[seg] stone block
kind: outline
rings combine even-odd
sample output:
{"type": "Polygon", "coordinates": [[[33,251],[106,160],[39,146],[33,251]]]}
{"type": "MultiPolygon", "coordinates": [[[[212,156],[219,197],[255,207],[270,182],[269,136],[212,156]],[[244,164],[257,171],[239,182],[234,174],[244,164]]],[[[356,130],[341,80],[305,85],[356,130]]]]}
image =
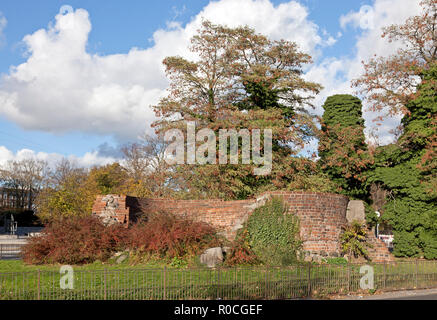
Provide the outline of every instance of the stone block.
{"type": "Polygon", "coordinates": [[[210,248],[206,250],[205,251],[200,257],[200,262],[205,265],[209,267],[214,267],[219,264],[223,262],[223,251],[221,247],[216,247],[214,248],[210,248]]]}
{"type": "Polygon", "coordinates": [[[361,223],[365,222],[365,209],[363,201],[359,200],[350,200],[347,207],[346,218],[349,223],[352,223],[353,221],[357,221],[361,223]]]}

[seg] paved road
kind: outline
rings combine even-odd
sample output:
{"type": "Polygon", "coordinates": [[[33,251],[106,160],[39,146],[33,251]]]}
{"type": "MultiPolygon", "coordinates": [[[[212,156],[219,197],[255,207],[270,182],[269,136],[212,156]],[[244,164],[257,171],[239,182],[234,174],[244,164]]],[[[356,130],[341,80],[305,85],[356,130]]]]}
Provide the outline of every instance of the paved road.
{"type": "Polygon", "coordinates": [[[350,296],[343,299],[346,300],[437,300],[437,289],[427,289],[425,290],[410,290],[391,292],[384,293],[380,294],[365,296],[350,296]]]}
{"type": "Polygon", "coordinates": [[[437,294],[429,294],[431,295],[426,295],[418,296],[420,295],[414,296],[402,297],[390,299],[381,299],[384,300],[437,300],[437,294]]]}

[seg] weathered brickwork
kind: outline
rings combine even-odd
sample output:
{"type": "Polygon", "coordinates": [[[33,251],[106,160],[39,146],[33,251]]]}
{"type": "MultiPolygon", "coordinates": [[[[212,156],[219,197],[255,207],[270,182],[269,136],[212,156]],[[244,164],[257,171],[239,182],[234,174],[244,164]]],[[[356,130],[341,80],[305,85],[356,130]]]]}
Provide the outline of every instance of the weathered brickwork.
{"type": "MultiPolygon", "coordinates": [[[[303,249],[309,257],[316,256],[335,257],[340,255],[341,250],[339,239],[343,227],[347,225],[346,212],[349,199],[345,196],[336,194],[309,192],[281,192],[268,192],[263,194],[255,199],[230,201],[216,200],[180,200],[158,199],[145,199],[116,195],[112,196],[118,200],[118,206],[116,210],[116,217],[119,222],[127,224],[136,220],[139,215],[146,212],[170,212],[174,214],[186,216],[194,220],[209,223],[230,240],[234,239],[238,230],[256,208],[264,204],[266,200],[274,196],[281,197],[289,208],[289,212],[298,216],[300,223],[300,236],[303,242],[303,249]]],[[[98,196],[93,208],[93,214],[99,214],[105,210],[106,203],[103,196],[98,196]]],[[[383,259],[389,250],[383,251],[384,248],[378,246],[377,257],[383,259]]],[[[375,238],[376,242],[381,241],[375,238]]]]}
{"type": "MultiPolygon", "coordinates": [[[[116,195],[112,195],[114,198],[118,208],[115,209],[115,213],[114,217],[118,222],[123,224],[127,227],[130,222],[131,213],[130,215],[131,210],[126,204],[127,196],[116,195]]],[[[107,211],[107,199],[106,201],[107,196],[102,195],[98,195],[92,209],[92,213],[95,214],[100,215],[106,211],[107,211]]]]}
{"type": "Polygon", "coordinates": [[[303,242],[303,250],[311,256],[316,255],[334,257],[339,256],[341,251],[339,239],[343,227],[347,225],[346,216],[346,211],[348,202],[348,198],[342,195],[322,193],[300,192],[271,192],[271,196],[280,196],[288,205],[290,213],[298,214],[300,225],[300,235],[303,242]]]}

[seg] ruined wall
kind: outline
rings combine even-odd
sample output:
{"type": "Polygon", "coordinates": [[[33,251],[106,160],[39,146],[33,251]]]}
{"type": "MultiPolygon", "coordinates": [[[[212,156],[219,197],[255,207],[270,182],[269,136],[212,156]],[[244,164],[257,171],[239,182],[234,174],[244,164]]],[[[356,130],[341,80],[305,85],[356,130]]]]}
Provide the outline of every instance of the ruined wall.
{"type": "MultiPolygon", "coordinates": [[[[265,201],[274,196],[280,197],[287,203],[290,213],[296,214],[299,218],[300,224],[300,236],[303,242],[303,249],[309,257],[316,256],[335,257],[340,255],[341,250],[339,239],[343,227],[347,225],[346,212],[349,200],[346,196],[336,194],[296,191],[298,192],[281,192],[266,192],[255,199],[231,201],[215,200],[179,200],[157,199],[145,199],[116,195],[112,195],[118,202],[115,216],[119,222],[127,224],[136,220],[138,216],[146,212],[170,212],[177,215],[183,215],[195,220],[209,223],[230,240],[234,239],[238,230],[256,208],[263,205],[265,201]]],[[[103,196],[98,196],[92,212],[99,215],[105,212],[105,201],[103,196]]]]}
{"type": "Polygon", "coordinates": [[[120,195],[98,195],[93,205],[92,210],[92,214],[97,215],[101,217],[106,217],[114,220],[119,223],[123,224],[127,227],[129,225],[132,214],[130,214],[132,210],[126,205],[126,200],[128,197],[120,195]],[[112,207],[110,204],[111,202],[115,204],[112,207]]]}

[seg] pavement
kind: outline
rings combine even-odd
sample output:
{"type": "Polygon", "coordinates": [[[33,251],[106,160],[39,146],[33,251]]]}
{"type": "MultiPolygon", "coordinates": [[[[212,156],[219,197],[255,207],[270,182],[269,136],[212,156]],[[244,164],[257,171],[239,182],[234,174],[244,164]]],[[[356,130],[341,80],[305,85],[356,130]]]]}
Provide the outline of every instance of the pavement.
{"type": "Polygon", "coordinates": [[[38,230],[34,228],[21,228],[20,232],[16,235],[0,234],[0,259],[16,259],[20,258],[21,246],[26,244],[28,242],[28,238],[25,234],[29,232],[34,232],[38,230]]]}
{"type": "Polygon", "coordinates": [[[437,289],[426,289],[422,290],[409,290],[389,292],[385,292],[380,294],[368,295],[362,295],[339,297],[334,298],[337,300],[437,300],[437,289]]]}

